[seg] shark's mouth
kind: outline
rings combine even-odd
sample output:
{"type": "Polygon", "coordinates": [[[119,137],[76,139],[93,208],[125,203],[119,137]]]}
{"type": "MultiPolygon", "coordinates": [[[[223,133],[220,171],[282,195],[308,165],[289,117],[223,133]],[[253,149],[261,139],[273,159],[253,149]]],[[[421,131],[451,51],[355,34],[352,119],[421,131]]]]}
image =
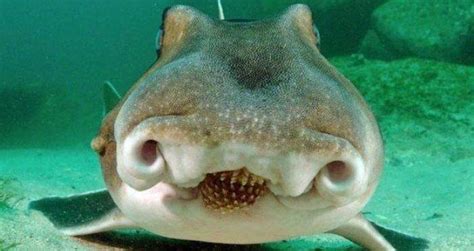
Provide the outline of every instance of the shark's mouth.
{"type": "Polygon", "coordinates": [[[235,210],[244,209],[252,205],[262,196],[267,192],[267,189],[264,178],[250,173],[245,167],[238,170],[218,172],[216,173],[207,174],[205,179],[198,186],[205,207],[224,213],[232,212],[235,210]]]}

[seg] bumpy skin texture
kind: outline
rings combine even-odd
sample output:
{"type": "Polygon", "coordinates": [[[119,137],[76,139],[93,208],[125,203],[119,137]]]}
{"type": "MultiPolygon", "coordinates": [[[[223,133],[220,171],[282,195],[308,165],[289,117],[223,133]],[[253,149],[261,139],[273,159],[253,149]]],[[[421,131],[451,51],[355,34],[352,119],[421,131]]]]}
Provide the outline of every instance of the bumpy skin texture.
{"type": "MultiPolygon", "coordinates": [[[[262,151],[274,151],[282,154],[293,153],[326,155],[345,150],[344,145],[350,145],[361,157],[368,176],[367,187],[362,195],[356,199],[350,209],[340,209],[347,219],[355,216],[367,202],[376,187],[382,169],[383,149],[378,127],[371,112],[361,96],[350,82],[334,69],[319,52],[316,46],[318,38],[313,34],[311,13],[307,7],[298,4],[277,18],[247,23],[235,23],[213,20],[192,8],[181,6],[172,7],[165,15],[160,57],[144,76],[138,80],[119,104],[105,118],[98,136],[92,146],[99,152],[104,176],[107,186],[118,206],[126,213],[132,209],[125,206],[123,183],[117,171],[117,154],[122,154],[122,148],[127,137],[144,121],[151,118],[158,118],[166,121],[153,128],[153,133],[164,139],[184,145],[195,145],[211,148],[226,142],[235,142],[250,145],[262,151]],[[339,143],[335,145],[327,143],[336,138],[339,143]],[[330,140],[326,140],[326,135],[332,136],[330,140]]],[[[285,235],[281,234],[264,236],[262,241],[270,241],[285,235]]],[[[235,243],[251,243],[257,240],[249,239],[235,243]]],[[[180,238],[177,234],[170,230],[168,236],[180,238]]],[[[199,236],[188,235],[192,239],[206,240],[199,236]]],[[[217,242],[229,242],[225,235],[217,242]]],[[[334,229],[342,224],[335,223],[334,229]]]]}

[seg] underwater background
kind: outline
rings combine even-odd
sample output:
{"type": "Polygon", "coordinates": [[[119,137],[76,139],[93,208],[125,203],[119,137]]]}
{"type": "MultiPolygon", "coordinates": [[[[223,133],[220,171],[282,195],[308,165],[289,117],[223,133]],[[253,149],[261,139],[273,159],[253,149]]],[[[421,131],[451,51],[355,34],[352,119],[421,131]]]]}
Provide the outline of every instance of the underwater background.
{"type": "MultiPolygon", "coordinates": [[[[83,192],[104,187],[98,161],[88,144],[97,132],[103,115],[102,88],[104,82],[110,80],[122,95],[148,68],[156,59],[155,38],[161,24],[162,10],[176,4],[190,5],[215,18],[218,14],[216,0],[181,1],[165,0],[0,0],[0,250],[84,250],[105,248],[104,243],[117,247],[162,249],[220,250],[226,248],[234,250],[359,250],[359,247],[344,239],[330,235],[309,236],[283,242],[246,246],[224,246],[155,238],[143,233],[131,240],[122,238],[120,234],[105,234],[90,242],[61,235],[40,213],[27,211],[27,202],[42,197],[83,192]]],[[[275,15],[295,3],[307,3],[313,11],[313,18],[321,37],[321,53],[357,87],[371,107],[379,123],[385,143],[385,170],[378,189],[364,211],[367,217],[379,223],[430,240],[430,250],[474,250],[474,0],[316,0],[310,1],[222,0],[226,19],[259,19],[275,15]]]]}

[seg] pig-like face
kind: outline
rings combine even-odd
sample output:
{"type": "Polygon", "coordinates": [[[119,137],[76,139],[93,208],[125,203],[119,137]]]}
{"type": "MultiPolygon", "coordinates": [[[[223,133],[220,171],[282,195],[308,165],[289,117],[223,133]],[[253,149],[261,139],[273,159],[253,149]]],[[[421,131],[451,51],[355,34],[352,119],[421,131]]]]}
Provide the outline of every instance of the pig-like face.
{"type": "Polygon", "coordinates": [[[311,13],[305,5],[294,5],[278,18],[244,23],[213,20],[192,8],[181,6],[174,7],[165,12],[159,59],[143,77],[139,79],[122,101],[105,119],[100,133],[94,144],[100,154],[105,179],[114,200],[122,212],[137,225],[161,235],[175,238],[228,243],[252,243],[285,239],[293,236],[313,234],[334,229],[358,213],[367,202],[374,190],[382,168],[382,145],[378,129],[370,110],[352,84],[334,69],[319,52],[316,45],[319,39],[313,30],[311,13]]]}

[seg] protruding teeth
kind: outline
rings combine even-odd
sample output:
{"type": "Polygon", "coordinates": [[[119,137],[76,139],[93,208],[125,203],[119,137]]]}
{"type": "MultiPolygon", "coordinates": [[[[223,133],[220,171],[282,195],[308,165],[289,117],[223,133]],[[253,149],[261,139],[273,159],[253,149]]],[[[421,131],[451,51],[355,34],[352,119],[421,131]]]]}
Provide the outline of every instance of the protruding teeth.
{"type": "Polygon", "coordinates": [[[238,170],[215,173],[207,175],[205,179],[199,186],[204,203],[207,208],[217,209],[220,211],[230,212],[237,209],[245,208],[256,202],[256,200],[265,194],[266,190],[265,180],[263,178],[250,173],[247,169],[243,168],[238,170]]]}
{"type": "Polygon", "coordinates": [[[253,178],[253,175],[250,181],[250,186],[254,186],[257,180],[256,178],[253,178]]]}
{"type": "Polygon", "coordinates": [[[246,185],[248,181],[248,177],[244,177],[241,179],[241,183],[244,187],[246,185]]]}

